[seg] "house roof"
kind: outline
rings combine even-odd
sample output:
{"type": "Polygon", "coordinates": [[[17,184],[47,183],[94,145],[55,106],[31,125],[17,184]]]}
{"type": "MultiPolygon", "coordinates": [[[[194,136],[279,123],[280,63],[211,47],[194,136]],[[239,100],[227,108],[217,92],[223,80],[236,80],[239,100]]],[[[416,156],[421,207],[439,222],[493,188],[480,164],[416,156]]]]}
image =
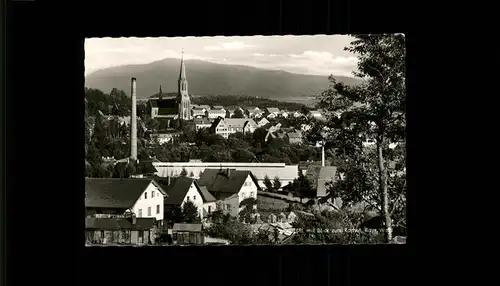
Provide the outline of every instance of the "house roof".
{"type": "Polygon", "coordinates": [[[267,108],[268,113],[278,113],[281,111],[277,108],[267,108]]]}
{"type": "Polygon", "coordinates": [[[172,230],[175,231],[197,232],[201,232],[202,230],[202,224],[197,224],[179,223],[174,223],[172,230]]]}
{"type": "Polygon", "coordinates": [[[149,185],[151,183],[155,184],[164,195],[165,191],[151,178],[139,179],[103,178],[86,178],[85,190],[86,192],[86,207],[97,208],[121,208],[126,209],[131,208],[149,185]]]}
{"type": "Polygon", "coordinates": [[[251,171],[236,170],[234,169],[229,170],[229,176],[227,169],[205,169],[203,173],[202,173],[198,182],[200,186],[205,186],[209,192],[234,193],[238,193],[246,180],[249,175],[259,189],[260,187],[258,184],[257,180],[251,171]]]}
{"type": "Polygon", "coordinates": [[[119,219],[111,218],[86,218],[86,229],[93,230],[117,230],[124,229],[147,230],[152,228],[155,220],[154,218],[137,218],[135,224],[132,224],[131,220],[123,218],[119,219]]]}
{"type": "Polygon", "coordinates": [[[208,190],[206,186],[200,186],[200,192],[202,196],[202,197],[204,203],[209,202],[215,202],[216,200],[216,199],[208,190]]]}
{"type": "Polygon", "coordinates": [[[223,113],[226,111],[222,109],[217,109],[215,108],[208,111],[209,115],[211,113],[223,113]]]}
{"type": "MultiPolygon", "coordinates": [[[[185,197],[194,181],[194,179],[186,177],[175,177],[171,178],[170,185],[163,186],[168,196],[164,201],[164,204],[171,205],[179,205],[183,202],[185,197]]],[[[164,180],[159,184],[163,184],[165,182],[164,180]]],[[[200,188],[196,186],[198,189],[200,188]]]]}
{"type": "Polygon", "coordinates": [[[224,107],[222,106],[216,105],[218,106],[213,106],[213,109],[224,109],[224,107]]]}

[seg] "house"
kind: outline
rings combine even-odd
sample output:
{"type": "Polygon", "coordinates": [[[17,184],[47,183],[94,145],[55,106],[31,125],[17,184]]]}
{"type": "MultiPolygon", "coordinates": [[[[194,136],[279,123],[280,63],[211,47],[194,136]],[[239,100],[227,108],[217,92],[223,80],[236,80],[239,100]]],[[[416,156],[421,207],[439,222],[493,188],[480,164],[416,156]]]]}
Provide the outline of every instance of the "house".
{"type": "Polygon", "coordinates": [[[215,119],[219,117],[225,118],[226,114],[226,111],[223,109],[212,109],[208,111],[207,114],[208,119],[215,119]]]}
{"type": "Polygon", "coordinates": [[[256,113],[262,113],[262,112],[258,107],[254,106],[250,106],[245,109],[245,113],[249,118],[253,118],[254,117],[256,113]]]}
{"type": "Polygon", "coordinates": [[[183,133],[181,132],[168,132],[166,133],[155,133],[150,135],[151,140],[157,140],[160,145],[165,144],[171,142],[177,138],[183,133]]]}
{"type": "Polygon", "coordinates": [[[325,121],[326,119],[322,114],[320,111],[316,110],[311,110],[308,115],[309,120],[310,119],[314,119],[318,120],[325,121]]]}
{"type": "Polygon", "coordinates": [[[243,115],[244,115],[244,110],[241,108],[237,106],[231,106],[226,108],[226,117],[231,118],[235,115],[236,110],[240,110],[243,115]]]}
{"type": "Polygon", "coordinates": [[[280,114],[280,110],[278,108],[268,107],[270,108],[266,108],[266,112],[267,116],[265,117],[270,118],[275,118],[280,114]],[[271,116],[273,117],[270,117],[271,116]]]}
{"type": "Polygon", "coordinates": [[[199,181],[199,186],[204,186],[216,199],[221,207],[223,212],[228,213],[233,217],[237,217],[239,213],[244,207],[240,207],[240,203],[245,199],[249,198],[253,198],[257,199],[257,194],[259,190],[261,190],[256,177],[249,171],[241,171],[227,168],[229,169],[206,169],[201,175],[199,181]]]}
{"type": "Polygon", "coordinates": [[[210,128],[210,132],[214,134],[218,134],[227,139],[230,135],[238,132],[247,133],[253,133],[257,127],[257,125],[253,119],[241,118],[226,118],[218,117],[213,123],[210,128]]]}
{"type": "Polygon", "coordinates": [[[279,115],[280,116],[284,118],[289,118],[287,117],[291,114],[286,110],[282,110],[279,115]]]}
{"type": "Polygon", "coordinates": [[[259,121],[258,122],[258,127],[263,127],[269,123],[270,123],[269,120],[265,119],[267,118],[263,118],[259,121]]]}
{"type": "Polygon", "coordinates": [[[213,122],[213,120],[209,120],[205,118],[195,118],[194,121],[195,126],[195,130],[197,131],[204,128],[210,128],[213,122]]]}
{"type": "Polygon", "coordinates": [[[264,116],[264,111],[260,110],[257,110],[253,112],[253,118],[260,118],[264,116]]]}
{"type": "Polygon", "coordinates": [[[137,218],[154,218],[156,224],[162,225],[164,217],[164,197],[167,195],[158,182],[153,179],[149,178],[138,179],[134,178],[85,178],[85,190],[86,194],[85,203],[87,216],[103,214],[123,215],[128,212],[134,213],[137,218]]]}
{"type": "Polygon", "coordinates": [[[206,117],[207,115],[207,110],[206,110],[203,108],[194,108],[190,111],[192,112],[192,117],[195,118],[199,118],[206,117]]]}
{"type": "Polygon", "coordinates": [[[290,132],[286,134],[286,135],[288,139],[290,144],[298,144],[302,143],[302,134],[298,132],[290,132]]]}
{"type": "Polygon", "coordinates": [[[294,117],[296,118],[304,116],[304,114],[299,111],[295,111],[293,114],[294,117]]]}
{"type": "Polygon", "coordinates": [[[204,236],[202,232],[202,224],[174,223],[172,230],[172,240],[173,244],[181,245],[192,244],[204,244],[204,236]]]}
{"type": "Polygon", "coordinates": [[[164,199],[164,210],[167,214],[173,207],[182,207],[187,201],[191,201],[198,209],[200,218],[202,219],[215,210],[216,206],[215,201],[217,200],[205,189],[201,191],[199,184],[194,178],[182,177],[176,177],[160,181],[168,196],[164,199]]]}
{"type": "Polygon", "coordinates": [[[87,217],[86,222],[85,235],[87,244],[114,244],[154,244],[158,229],[155,225],[155,218],[137,218],[132,215],[128,217],[105,218],[87,217]]]}

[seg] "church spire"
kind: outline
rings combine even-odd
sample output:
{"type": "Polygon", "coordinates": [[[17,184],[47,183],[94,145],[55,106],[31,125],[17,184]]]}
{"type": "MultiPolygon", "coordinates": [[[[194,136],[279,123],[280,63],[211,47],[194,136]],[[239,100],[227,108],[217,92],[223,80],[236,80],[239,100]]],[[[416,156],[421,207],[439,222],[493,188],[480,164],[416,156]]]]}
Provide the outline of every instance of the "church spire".
{"type": "Polygon", "coordinates": [[[186,79],[186,75],[185,66],[183,58],[183,49],[181,52],[181,64],[180,71],[179,80],[184,80],[186,79]]]}
{"type": "Polygon", "coordinates": [[[160,84],[159,89],[159,94],[161,97],[162,93],[162,88],[160,84]]]}

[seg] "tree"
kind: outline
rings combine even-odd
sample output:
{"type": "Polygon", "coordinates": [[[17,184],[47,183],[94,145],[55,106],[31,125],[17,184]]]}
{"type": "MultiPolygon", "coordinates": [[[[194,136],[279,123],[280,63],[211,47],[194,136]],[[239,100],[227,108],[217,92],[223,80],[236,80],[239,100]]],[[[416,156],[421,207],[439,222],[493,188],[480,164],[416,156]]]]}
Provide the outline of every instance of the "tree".
{"type": "MultiPolygon", "coordinates": [[[[328,112],[328,125],[331,130],[328,138],[337,146],[336,153],[346,161],[347,166],[338,171],[344,174],[344,178],[331,186],[330,193],[334,196],[342,197],[343,201],[352,204],[363,201],[372,205],[381,212],[384,217],[385,231],[387,242],[392,241],[392,221],[394,216],[399,216],[394,212],[401,212],[405,207],[406,178],[404,164],[397,164],[400,169],[389,172],[387,158],[392,151],[390,147],[390,143],[401,142],[405,140],[405,99],[406,95],[405,80],[405,35],[360,35],[344,49],[358,55],[358,71],[355,75],[364,79],[363,84],[356,86],[349,86],[336,82],[334,78],[330,77],[332,84],[330,88],[323,92],[317,105],[328,112]],[[374,148],[365,148],[362,143],[368,138],[374,139],[376,143],[374,148]]],[[[398,163],[405,161],[405,157],[404,153],[392,159],[398,163]]]]}
{"type": "Polygon", "coordinates": [[[185,177],[188,175],[187,170],[184,168],[182,168],[180,175],[180,176],[185,177]]]}
{"type": "Polygon", "coordinates": [[[182,208],[179,206],[174,206],[167,214],[167,219],[168,219],[173,223],[180,223],[184,221],[184,216],[182,208]]]}
{"type": "Polygon", "coordinates": [[[197,207],[190,199],[183,204],[182,209],[183,218],[183,222],[188,223],[197,223],[201,222],[201,219],[200,219],[198,207],[197,207]]]}
{"type": "Polygon", "coordinates": [[[245,118],[242,110],[238,108],[237,108],[234,113],[232,117],[233,118],[245,118]]]}
{"type": "Polygon", "coordinates": [[[239,215],[242,220],[246,222],[251,222],[251,216],[255,211],[254,205],[255,207],[257,204],[257,200],[254,198],[252,196],[241,201],[239,207],[244,207],[244,209],[240,211],[239,215]]]}
{"type": "Polygon", "coordinates": [[[276,192],[280,190],[279,189],[281,188],[281,182],[278,176],[277,175],[274,179],[273,183],[273,187],[276,192]]]}
{"type": "Polygon", "coordinates": [[[304,198],[314,198],[315,196],[315,192],[313,188],[312,187],[311,183],[303,174],[301,170],[299,170],[298,177],[293,182],[286,186],[286,189],[290,191],[295,197],[299,197],[300,199],[301,204],[303,199],[304,198]]]}
{"type": "Polygon", "coordinates": [[[271,192],[273,188],[273,185],[271,181],[267,175],[266,175],[264,179],[264,184],[266,188],[266,191],[271,192]]]}

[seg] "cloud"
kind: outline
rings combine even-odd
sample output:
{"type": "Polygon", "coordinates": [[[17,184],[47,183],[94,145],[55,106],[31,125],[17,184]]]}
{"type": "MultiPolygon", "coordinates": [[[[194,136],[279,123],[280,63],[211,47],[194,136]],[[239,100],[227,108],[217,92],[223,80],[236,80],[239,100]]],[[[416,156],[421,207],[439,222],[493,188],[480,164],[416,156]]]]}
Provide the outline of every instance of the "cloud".
{"type": "Polygon", "coordinates": [[[232,41],[234,42],[230,42],[222,43],[218,45],[212,45],[206,46],[205,45],[204,50],[211,51],[223,51],[242,50],[248,48],[256,47],[253,45],[248,45],[241,41],[232,41]]]}

